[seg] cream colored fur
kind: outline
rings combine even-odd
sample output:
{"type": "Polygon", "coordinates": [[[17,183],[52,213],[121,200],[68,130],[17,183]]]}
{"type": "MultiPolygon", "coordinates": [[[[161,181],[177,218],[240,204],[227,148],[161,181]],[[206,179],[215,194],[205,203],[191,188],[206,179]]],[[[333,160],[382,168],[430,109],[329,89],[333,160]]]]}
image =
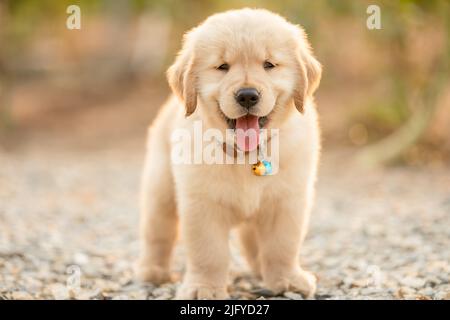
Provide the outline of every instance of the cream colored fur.
{"type": "Polygon", "coordinates": [[[174,64],[168,69],[168,79],[174,94],[167,102],[149,130],[148,146],[142,185],[141,222],[141,253],[137,268],[137,274],[141,280],[160,283],[170,280],[170,258],[179,227],[186,251],[186,273],[177,294],[179,299],[222,299],[228,297],[227,288],[229,260],[229,231],[238,227],[244,255],[256,275],[261,276],[266,286],[277,293],[292,289],[310,297],[316,290],[316,279],[312,274],[302,269],[299,263],[300,248],[307,231],[310,211],[313,200],[320,145],[317,116],[312,96],[320,81],[321,66],[313,56],[303,30],[289,23],[283,18],[268,11],[259,9],[242,9],[213,15],[186,35],[182,49],[174,64]],[[270,120],[266,128],[279,128],[280,154],[280,169],[276,175],[259,177],[252,174],[250,165],[172,165],[170,157],[171,148],[170,137],[174,129],[181,128],[192,130],[193,122],[201,119],[204,129],[215,128],[223,131],[228,127],[223,116],[234,118],[241,116],[241,111],[234,98],[234,93],[241,87],[256,87],[261,93],[261,99],[257,107],[259,117],[268,115],[270,120]],[[268,60],[276,64],[275,68],[266,71],[262,65],[268,60]],[[226,62],[231,66],[228,72],[217,70],[218,66],[226,62]]]}

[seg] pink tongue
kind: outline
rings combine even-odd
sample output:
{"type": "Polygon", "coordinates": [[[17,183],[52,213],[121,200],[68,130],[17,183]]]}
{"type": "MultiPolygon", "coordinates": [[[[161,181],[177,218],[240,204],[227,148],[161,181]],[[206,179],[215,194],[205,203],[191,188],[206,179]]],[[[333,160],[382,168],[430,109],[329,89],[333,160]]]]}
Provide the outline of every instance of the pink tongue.
{"type": "Polygon", "coordinates": [[[237,144],[238,148],[243,151],[248,152],[255,150],[257,148],[259,141],[259,129],[258,117],[253,115],[246,115],[236,120],[236,124],[237,144]]]}

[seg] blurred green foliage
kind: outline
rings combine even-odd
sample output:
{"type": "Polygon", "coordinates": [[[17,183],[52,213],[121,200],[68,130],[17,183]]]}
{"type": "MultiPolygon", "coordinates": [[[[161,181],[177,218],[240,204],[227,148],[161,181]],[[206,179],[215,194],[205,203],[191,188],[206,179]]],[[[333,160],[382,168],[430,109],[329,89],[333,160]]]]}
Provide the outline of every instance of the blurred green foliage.
{"type": "MultiPolygon", "coordinates": [[[[39,25],[61,30],[67,16],[66,9],[69,5],[75,4],[81,6],[83,18],[109,17],[116,21],[132,22],[145,12],[154,12],[170,21],[170,39],[166,65],[172,61],[174,52],[179,48],[181,35],[211,14],[225,10],[246,7],[257,7],[272,10],[305,27],[317,54],[324,67],[324,74],[321,92],[347,90],[351,93],[361,90],[368,98],[364,106],[359,107],[349,120],[363,122],[373,134],[369,135],[375,138],[400,126],[418,107],[411,104],[413,93],[422,101],[428,95],[438,95],[429,87],[438,88],[438,83],[447,81],[450,37],[450,0],[380,0],[375,2],[367,0],[286,0],[282,1],[264,0],[160,0],[40,0],[3,0],[0,11],[3,5],[3,13],[0,18],[0,72],[5,71],[12,60],[25,55],[39,25]],[[371,3],[381,7],[382,29],[369,31],[366,27],[366,9],[371,3]],[[424,41],[423,47],[413,45],[417,37],[427,38],[434,33],[438,35],[436,42],[443,40],[445,45],[424,41]],[[350,55],[345,50],[354,37],[358,41],[350,55]],[[413,55],[424,55],[424,66],[419,65],[413,55]],[[381,84],[382,89],[371,91],[374,87],[381,84]],[[369,67],[372,60],[375,66],[369,67]]],[[[15,76],[13,70],[8,77],[0,77],[0,84],[15,76]]],[[[164,70],[160,70],[161,77],[164,70]]]]}

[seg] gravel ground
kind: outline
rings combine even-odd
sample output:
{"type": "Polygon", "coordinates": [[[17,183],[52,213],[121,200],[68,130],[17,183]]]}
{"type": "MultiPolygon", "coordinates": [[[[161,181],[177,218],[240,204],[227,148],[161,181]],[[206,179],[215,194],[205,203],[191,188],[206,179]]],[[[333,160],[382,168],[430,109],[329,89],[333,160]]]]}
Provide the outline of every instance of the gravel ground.
{"type": "MultiPolygon", "coordinates": [[[[11,154],[0,154],[0,299],[171,299],[179,282],[158,287],[134,283],[131,268],[138,250],[137,233],[138,214],[137,205],[137,192],[142,161],[142,150],[135,148],[84,152],[32,149],[11,154]]],[[[450,299],[450,169],[428,169],[394,168],[369,172],[356,172],[329,160],[323,166],[319,180],[317,200],[308,237],[304,245],[301,258],[305,267],[313,271],[320,279],[316,299],[450,299]]],[[[246,267],[236,248],[232,246],[234,265],[230,293],[234,299],[303,299],[300,295],[290,292],[280,297],[269,297],[257,281],[247,273],[239,272],[246,267]]],[[[176,251],[174,266],[175,274],[181,274],[183,252],[180,246],[176,251]]]]}

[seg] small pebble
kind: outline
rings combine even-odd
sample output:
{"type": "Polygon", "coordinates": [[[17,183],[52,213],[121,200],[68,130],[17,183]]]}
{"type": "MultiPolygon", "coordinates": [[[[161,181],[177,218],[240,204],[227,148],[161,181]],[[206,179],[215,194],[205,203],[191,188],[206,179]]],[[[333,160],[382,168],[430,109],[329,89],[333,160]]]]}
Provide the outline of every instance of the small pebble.
{"type": "Polygon", "coordinates": [[[293,292],[288,292],[290,291],[284,293],[284,295],[285,297],[290,299],[293,300],[303,300],[303,296],[300,294],[293,292]]]}

